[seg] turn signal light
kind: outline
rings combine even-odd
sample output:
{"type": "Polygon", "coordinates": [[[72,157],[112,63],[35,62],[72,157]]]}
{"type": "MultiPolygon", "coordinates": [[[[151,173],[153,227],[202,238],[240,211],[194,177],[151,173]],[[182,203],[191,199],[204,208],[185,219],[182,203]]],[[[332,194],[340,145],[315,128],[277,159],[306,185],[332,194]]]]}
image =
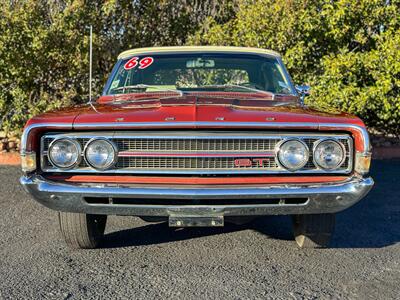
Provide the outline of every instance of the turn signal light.
{"type": "Polygon", "coordinates": [[[356,153],[355,167],[355,171],[360,174],[364,175],[368,173],[370,168],[372,154],[370,153],[366,154],[360,153],[356,153]]]}
{"type": "Polygon", "coordinates": [[[31,172],[35,170],[36,168],[36,153],[34,152],[27,152],[29,153],[25,153],[21,154],[21,167],[23,172],[31,172]]]}

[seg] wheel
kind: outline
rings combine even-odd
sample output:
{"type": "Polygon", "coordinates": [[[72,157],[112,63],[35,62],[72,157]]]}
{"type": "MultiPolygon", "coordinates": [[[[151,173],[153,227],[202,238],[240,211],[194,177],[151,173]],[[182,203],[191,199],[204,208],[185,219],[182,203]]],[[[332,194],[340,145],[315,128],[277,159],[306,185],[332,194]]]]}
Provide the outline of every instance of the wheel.
{"type": "Polygon", "coordinates": [[[78,213],[59,212],[59,221],[61,232],[68,246],[78,249],[92,249],[97,247],[103,238],[107,219],[107,215],[94,215],[78,213]]]}
{"type": "Polygon", "coordinates": [[[335,225],[335,214],[306,214],[302,215],[293,215],[293,231],[296,243],[301,248],[324,248],[329,246],[329,243],[333,234],[335,225]]]}

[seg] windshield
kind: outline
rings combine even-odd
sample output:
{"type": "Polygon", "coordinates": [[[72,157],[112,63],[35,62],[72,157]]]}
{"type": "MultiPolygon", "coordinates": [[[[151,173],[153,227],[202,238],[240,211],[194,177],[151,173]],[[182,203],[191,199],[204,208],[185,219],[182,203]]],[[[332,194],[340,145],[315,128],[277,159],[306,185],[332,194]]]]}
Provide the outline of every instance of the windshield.
{"type": "Polygon", "coordinates": [[[133,93],[141,93],[165,91],[181,93],[222,91],[266,94],[270,93],[287,95],[295,93],[291,83],[283,67],[276,58],[258,55],[236,54],[201,54],[194,53],[188,54],[139,55],[125,59],[119,61],[106,88],[105,94],[111,95],[133,93]]]}

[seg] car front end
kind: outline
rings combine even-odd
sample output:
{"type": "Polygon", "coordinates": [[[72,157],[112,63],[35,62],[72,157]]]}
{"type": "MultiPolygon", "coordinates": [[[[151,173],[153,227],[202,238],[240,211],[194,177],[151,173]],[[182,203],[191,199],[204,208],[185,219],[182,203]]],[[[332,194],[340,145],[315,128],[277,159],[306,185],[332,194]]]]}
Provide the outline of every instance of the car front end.
{"type": "Polygon", "coordinates": [[[302,247],[306,236],[318,245],[324,245],[324,236],[331,231],[333,214],[353,205],[363,198],[373,186],[373,180],[368,175],[371,153],[369,138],[365,126],[358,118],[342,113],[330,114],[313,110],[303,105],[279,56],[272,52],[243,48],[180,47],[129,51],[121,55],[97,103],[60,112],[48,113],[30,120],[23,132],[21,153],[25,175],[20,179],[23,186],[40,203],[57,211],[84,216],[128,215],[141,217],[149,220],[167,220],[171,227],[208,226],[223,226],[226,219],[272,215],[293,215],[297,242],[302,247]],[[319,216],[323,216],[320,233],[315,240],[307,234],[307,224],[320,220],[319,216]],[[304,221],[304,215],[309,215],[312,220],[304,221]]]}

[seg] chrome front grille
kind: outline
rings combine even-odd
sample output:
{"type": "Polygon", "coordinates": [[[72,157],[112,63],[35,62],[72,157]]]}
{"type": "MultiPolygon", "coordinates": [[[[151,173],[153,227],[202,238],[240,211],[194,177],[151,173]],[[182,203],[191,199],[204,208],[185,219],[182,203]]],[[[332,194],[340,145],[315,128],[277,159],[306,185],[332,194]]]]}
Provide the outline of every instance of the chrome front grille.
{"type": "Polygon", "coordinates": [[[303,168],[295,173],[328,173],[313,164],[312,151],[314,143],[323,138],[335,138],[345,146],[346,152],[346,159],[342,166],[334,173],[349,173],[352,168],[352,138],[346,134],[313,134],[257,132],[185,132],[102,132],[80,133],[50,133],[43,136],[41,140],[41,162],[42,170],[46,172],[93,173],[127,173],[138,174],[142,173],[153,174],[259,174],[292,173],[279,165],[275,157],[275,149],[280,142],[288,138],[300,138],[307,144],[310,150],[309,160],[303,168]],[[83,158],[78,168],[70,170],[60,170],[53,166],[47,158],[47,152],[52,141],[62,137],[68,137],[78,140],[83,150],[90,139],[100,137],[107,138],[115,144],[118,150],[118,160],[113,168],[105,171],[98,171],[90,168],[83,158]],[[238,166],[234,161],[239,159],[251,159],[251,164],[244,166],[238,166]],[[262,164],[258,161],[255,157],[262,159],[262,164]]]}
{"type": "Polygon", "coordinates": [[[274,150],[275,145],[281,140],[279,139],[203,139],[153,139],[155,138],[141,139],[117,138],[113,140],[120,151],[168,151],[181,152],[204,151],[263,151],[274,150]]]}
{"type": "Polygon", "coordinates": [[[193,170],[199,169],[204,170],[217,171],[223,169],[229,169],[233,170],[240,169],[274,169],[278,168],[274,158],[268,158],[268,161],[264,161],[262,167],[259,167],[254,161],[251,167],[235,167],[234,158],[203,158],[167,157],[166,158],[154,157],[149,158],[139,157],[130,158],[126,157],[123,157],[118,160],[117,166],[116,164],[117,169],[139,169],[143,170],[150,169],[180,169],[193,170]]]}

